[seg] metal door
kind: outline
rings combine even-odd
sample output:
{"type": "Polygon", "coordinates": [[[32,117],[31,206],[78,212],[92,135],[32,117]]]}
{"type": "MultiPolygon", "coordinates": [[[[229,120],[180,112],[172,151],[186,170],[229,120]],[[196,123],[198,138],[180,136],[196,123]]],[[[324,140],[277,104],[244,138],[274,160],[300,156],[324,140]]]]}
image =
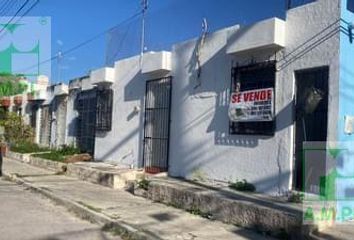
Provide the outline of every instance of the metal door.
{"type": "MultiPolygon", "coordinates": [[[[329,67],[320,67],[318,68],[302,70],[295,72],[296,82],[296,97],[295,102],[296,106],[295,110],[295,154],[294,189],[304,191],[311,192],[308,188],[310,184],[319,186],[319,182],[320,176],[325,174],[326,166],[326,158],[324,156],[313,161],[305,163],[303,144],[305,142],[327,142],[328,96],[328,91],[329,67]],[[305,101],[308,92],[313,90],[311,89],[316,89],[322,93],[323,97],[314,110],[309,113],[305,113],[305,110],[309,105],[308,101],[305,101]]],[[[318,192],[312,192],[314,193],[318,194],[318,192]]]]}
{"type": "Polygon", "coordinates": [[[76,107],[78,112],[77,125],[77,144],[79,148],[82,152],[88,153],[94,157],[95,140],[96,122],[96,106],[97,98],[96,89],[84,91],[79,93],[77,100],[76,107]]]}
{"type": "Polygon", "coordinates": [[[144,149],[143,158],[145,170],[150,173],[154,173],[163,172],[168,170],[169,139],[170,119],[171,93],[171,77],[148,81],[146,85],[145,110],[144,139],[144,149]]]}

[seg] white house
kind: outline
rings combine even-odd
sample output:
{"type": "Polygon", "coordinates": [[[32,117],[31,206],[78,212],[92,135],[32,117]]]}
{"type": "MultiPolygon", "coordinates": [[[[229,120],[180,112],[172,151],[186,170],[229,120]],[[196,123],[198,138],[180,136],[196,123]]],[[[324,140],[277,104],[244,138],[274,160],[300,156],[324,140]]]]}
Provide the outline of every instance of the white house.
{"type": "Polygon", "coordinates": [[[350,135],[348,131],[344,132],[345,116],[352,115],[353,103],[345,99],[341,101],[342,93],[353,87],[345,84],[351,76],[345,76],[342,67],[353,59],[341,55],[353,50],[349,23],[353,21],[351,0],[319,0],[289,10],[285,19],[271,18],[246,26],[237,25],[187,41],[173,45],[171,51],[151,52],[118,61],[113,66],[92,71],[90,76],[70,82],[67,122],[67,138],[83,149],[93,154],[96,161],[102,161],[134,168],[143,168],[149,173],[166,172],[171,176],[225,182],[245,179],[255,185],[258,191],[274,194],[283,194],[292,189],[301,189],[304,182],[311,178],[310,186],[305,191],[320,193],[320,177],[326,175],[331,164],[326,158],[318,160],[309,170],[312,176],[305,175],[302,163],[303,141],[336,141],[350,135]],[[338,20],[343,16],[347,21],[338,20]]]}

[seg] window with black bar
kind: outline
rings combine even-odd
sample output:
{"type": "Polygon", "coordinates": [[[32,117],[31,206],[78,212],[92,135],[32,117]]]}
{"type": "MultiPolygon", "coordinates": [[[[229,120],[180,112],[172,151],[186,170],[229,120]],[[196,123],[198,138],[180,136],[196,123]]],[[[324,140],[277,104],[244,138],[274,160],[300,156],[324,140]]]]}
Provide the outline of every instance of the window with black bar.
{"type": "Polygon", "coordinates": [[[111,89],[103,89],[97,91],[97,99],[96,120],[96,130],[99,131],[111,131],[112,125],[112,120],[113,100],[113,90],[111,89]]]}
{"type": "MultiPolygon", "coordinates": [[[[234,67],[232,70],[232,88],[231,92],[235,92],[237,89],[242,92],[243,91],[270,88],[275,88],[276,68],[276,61],[268,61],[264,62],[240,67],[234,67]]],[[[230,134],[251,135],[258,135],[273,136],[275,129],[275,120],[271,121],[244,122],[234,122],[230,121],[230,134]]]]}

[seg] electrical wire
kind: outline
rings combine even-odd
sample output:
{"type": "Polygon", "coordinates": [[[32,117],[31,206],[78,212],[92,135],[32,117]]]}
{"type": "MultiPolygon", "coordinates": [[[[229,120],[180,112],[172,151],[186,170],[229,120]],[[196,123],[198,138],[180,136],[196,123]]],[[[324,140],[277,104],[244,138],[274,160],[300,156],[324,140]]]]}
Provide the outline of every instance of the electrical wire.
{"type": "MultiPolygon", "coordinates": [[[[137,17],[141,15],[143,13],[140,11],[135,14],[116,25],[99,33],[88,39],[66,50],[61,52],[61,57],[63,57],[68,54],[73,52],[78,49],[85,46],[90,43],[98,39],[102,36],[106,34],[108,32],[114,29],[123,25],[137,17]]],[[[58,57],[57,53],[56,55],[39,63],[29,67],[18,72],[24,72],[32,69],[33,68],[39,67],[39,66],[57,59],[58,57]]]]}
{"type": "MultiPolygon", "coordinates": [[[[0,33],[2,33],[14,19],[22,10],[29,2],[29,0],[26,0],[16,12],[11,18],[4,26],[0,31],[0,33]]],[[[38,0],[37,1],[38,3],[38,0]]]]}
{"type": "MultiPolygon", "coordinates": [[[[20,16],[18,18],[15,23],[15,24],[17,23],[33,9],[39,2],[39,0],[35,0],[35,2],[20,16]]],[[[2,31],[14,20],[17,15],[23,8],[18,11],[17,12],[12,18],[3,28],[0,32],[1,35],[1,31],[2,31]]],[[[0,40],[8,33],[6,32],[5,32],[0,36],[0,40]]]]}
{"type": "Polygon", "coordinates": [[[123,44],[127,37],[129,33],[131,28],[132,22],[130,22],[130,23],[127,27],[127,28],[122,36],[122,38],[120,40],[119,44],[117,46],[116,50],[113,55],[110,55],[112,56],[108,58],[108,56],[107,55],[106,64],[110,64],[111,63],[115,60],[116,60],[117,57],[120,52],[120,51],[122,48],[123,44]]]}
{"type": "Polygon", "coordinates": [[[3,16],[13,7],[14,3],[16,3],[17,0],[12,0],[14,1],[8,0],[5,1],[5,2],[0,9],[0,15],[3,16]]]}

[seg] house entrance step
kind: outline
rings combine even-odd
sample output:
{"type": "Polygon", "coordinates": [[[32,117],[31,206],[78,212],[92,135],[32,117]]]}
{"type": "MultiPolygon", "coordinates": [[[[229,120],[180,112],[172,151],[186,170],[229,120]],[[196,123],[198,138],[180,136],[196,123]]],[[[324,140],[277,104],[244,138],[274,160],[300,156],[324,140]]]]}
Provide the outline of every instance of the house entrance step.
{"type": "Polygon", "coordinates": [[[81,180],[88,181],[92,183],[100,184],[100,185],[116,189],[122,189],[126,187],[127,182],[134,181],[138,179],[143,177],[143,171],[132,169],[120,167],[118,166],[101,163],[77,163],[73,164],[68,164],[66,174],[69,176],[75,177],[81,180]]]}
{"type": "Polygon", "coordinates": [[[116,165],[100,162],[87,162],[65,163],[49,160],[31,156],[31,154],[24,154],[16,153],[9,151],[6,156],[9,158],[29,164],[38,167],[49,170],[54,171],[58,173],[64,173],[69,176],[77,178],[81,180],[86,181],[108,187],[115,189],[122,189],[126,186],[127,182],[134,181],[143,177],[144,173],[142,170],[131,169],[124,166],[116,165]]]}

